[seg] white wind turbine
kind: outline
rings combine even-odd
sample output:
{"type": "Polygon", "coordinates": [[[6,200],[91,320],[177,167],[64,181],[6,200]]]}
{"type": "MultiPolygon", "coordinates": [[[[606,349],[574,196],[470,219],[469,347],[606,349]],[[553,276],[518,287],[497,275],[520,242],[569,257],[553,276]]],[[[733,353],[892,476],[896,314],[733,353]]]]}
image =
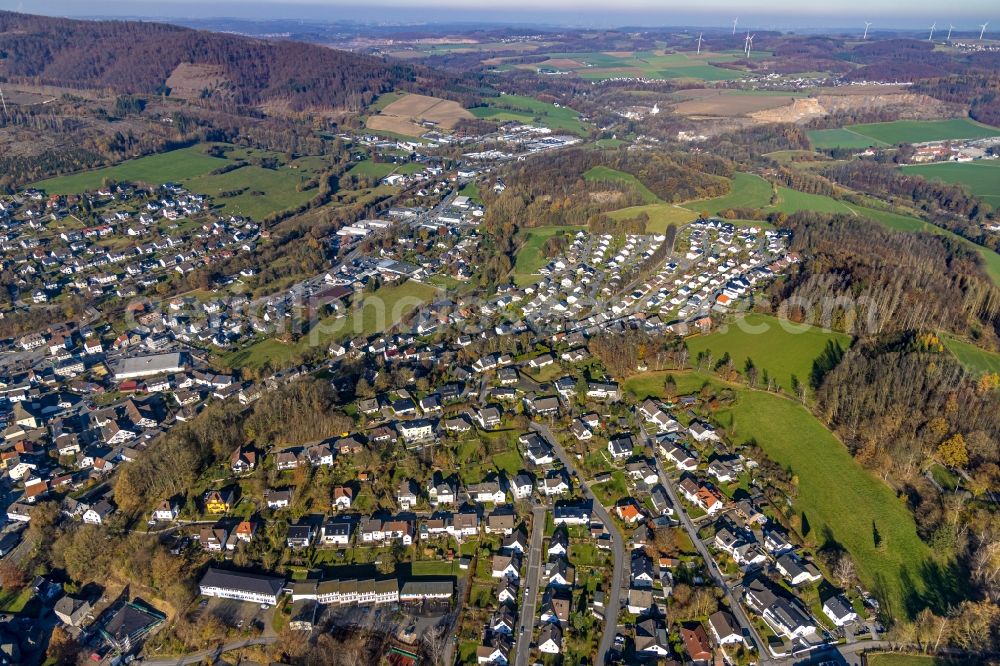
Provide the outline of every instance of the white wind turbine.
{"type": "Polygon", "coordinates": [[[929,34],[928,41],[932,41],[934,31],[935,31],[936,27],[936,23],[935,21],[930,28],[930,32],[929,34]]]}
{"type": "Polygon", "coordinates": [[[2,87],[0,87],[0,105],[2,105],[3,112],[5,118],[9,116],[4,96],[3,97],[2,87]]]}
{"type": "Polygon", "coordinates": [[[700,33],[698,38],[697,47],[697,54],[700,55],[701,48],[702,44],[702,39],[703,33],[700,33]]]}
{"type": "Polygon", "coordinates": [[[865,21],[865,28],[863,36],[863,41],[867,39],[867,35],[870,27],[872,24],[871,22],[865,21]]]}
{"type": "Polygon", "coordinates": [[[733,30],[732,34],[735,35],[736,30],[738,22],[738,17],[733,20],[733,30]]]}
{"type": "Polygon", "coordinates": [[[752,42],[755,36],[748,33],[746,40],[746,56],[749,61],[752,46],[752,42]]]}
{"type": "Polygon", "coordinates": [[[949,24],[949,28],[948,33],[946,39],[947,42],[950,42],[952,33],[955,26],[949,24]]]}
{"type": "Polygon", "coordinates": [[[981,25],[981,33],[978,41],[982,41],[986,29],[989,24],[988,23],[988,22],[981,25]]]}

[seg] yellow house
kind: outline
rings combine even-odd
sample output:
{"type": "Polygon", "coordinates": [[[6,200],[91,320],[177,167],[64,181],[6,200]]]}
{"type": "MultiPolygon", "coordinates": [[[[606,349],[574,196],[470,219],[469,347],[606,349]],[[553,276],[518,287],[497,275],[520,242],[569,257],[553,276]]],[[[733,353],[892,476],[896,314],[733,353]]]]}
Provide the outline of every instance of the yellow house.
{"type": "Polygon", "coordinates": [[[204,498],[205,512],[208,514],[223,514],[229,512],[236,501],[235,490],[231,489],[213,490],[207,492],[204,498]]]}

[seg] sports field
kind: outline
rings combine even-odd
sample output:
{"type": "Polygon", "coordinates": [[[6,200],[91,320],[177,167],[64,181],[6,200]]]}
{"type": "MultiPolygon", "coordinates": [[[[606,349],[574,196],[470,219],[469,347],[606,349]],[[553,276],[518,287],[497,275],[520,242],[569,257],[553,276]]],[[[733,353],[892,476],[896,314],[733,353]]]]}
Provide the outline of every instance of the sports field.
{"type": "Polygon", "coordinates": [[[863,148],[873,145],[894,145],[902,143],[916,143],[954,139],[970,139],[1000,136],[1000,129],[979,123],[966,118],[922,121],[912,120],[904,120],[889,122],[851,125],[840,129],[810,131],[809,136],[815,148],[863,148]]]}
{"type": "Polygon", "coordinates": [[[966,370],[976,375],[991,373],[1000,373],[1000,353],[987,351],[967,342],[948,336],[943,336],[943,342],[948,349],[959,361],[966,370]]]}
{"type": "Polygon", "coordinates": [[[583,174],[584,180],[594,182],[603,182],[623,183],[631,186],[639,192],[645,204],[660,203],[661,199],[632,174],[607,167],[601,166],[597,166],[590,169],[583,174]]]}
{"type": "Polygon", "coordinates": [[[770,183],[757,175],[739,172],[734,174],[730,193],[721,197],[698,200],[682,204],[686,208],[697,212],[706,211],[712,214],[731,208],[764,208],[770,205],[772,193],[772,188],[770,183]]]}
{"type": "MultiPolygon", "coordinates": [[[[840,441],[801,405],[790,398],[734,386],[737,397],[735,406],[718,411],[716,416],[734,442],[740,443],[753,440],[778,464],[789,469],[797,478],[798,493],[793,504],[804,537],[821,545],[832,538],[852,554],[862,582],[882,599],[891,614],[904,618],[920,604],[906,605],[903,600],[910,594],[921,595],[929,584],[922,575],[922,569],[937,569],[932,550],[918,538],[913,516],[891,488],[859,465],[840,441]],[[879,535],[882,546],[875,545],[873,524],[879,535]]],[[[628,378],[624,388],[634,395],[651,394],[662,395],[665,373],[653,373],[628,378]]],[[[676,373],[677,392],[697,391],[706,381],[719,386],[718,380],[695,373],[676,373]]],[[[939,584],[960,590],[961,584],[949,579],[939,584]]]]}
{"type": "Polygon", "coordinates": [[[981,160],[977,161],[957,163],[953,162],[902,167],[903,173],[920,175],[926,178],[966,186],[973,195],[992,205],[994,209],[1000,208],[1000,160],[981,160]]]}
{"type": "Polygon", "coordinates": [[[469,109],[473,116],[499,121],[511,120],[528,124],[538,124],[556,131],[565,131],[585,137],[591,127],[580,121],[578,112],[568,107],[555,105],[524,96],[503,94],[498,97],[485,99],[486,105],[469,109]]]}
{"type": "Polygon", "coordinates": [[[228,160],[207,155],[205,145],[196,145],[190,147],[130,160],[114,166],[52,178],[35,183],[31,186],[45,191],[50,194],[77,194],[100,189],[105,179],[117,181],[140,182],[158,185],[168,182],[176,182],[206,174],[226,164],[228,160]]]}
{"type": "Polygon", "coordinates": [[[747,358],[752,360],[758,371],[758,383],[765,370],[786,392],[791,390],[791,378],[794,374],[802,384],[808,385],[814,361],[821,356],[829,343],[837,344],[844,352],[851,345],[851,338],[845,334],[814,327],[807,327],[760,314],[749,314],[743,317],[729,321],[724,329],[705,335],[690,337],[686,342],[692,360],[701,352],[709,352],[715,363],[728,352],[737,371],[743,372],[747,358]]]}
{"type": "Polygon", "coordinates": [[[658,203],[625,208],[608,213],[609,217],[615,220],[622,220],[634,218],[643,213],[649,216],[649,220],[646,225],[646,232],[651,233],[664,233],[671,224],[679,226],[692,221],[699,216],[693,211],[670,204],[664,203],[658,203]]]}

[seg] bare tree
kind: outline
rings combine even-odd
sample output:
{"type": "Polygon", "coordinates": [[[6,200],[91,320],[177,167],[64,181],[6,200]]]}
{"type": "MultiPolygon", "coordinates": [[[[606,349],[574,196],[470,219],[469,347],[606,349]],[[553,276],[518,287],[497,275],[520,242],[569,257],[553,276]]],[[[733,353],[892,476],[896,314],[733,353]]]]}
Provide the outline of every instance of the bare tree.
{"type": "Polygon", "coordinates": [[[433,666],[441,666],[445,657],[448,644],[448,637],[443,626],[439,624],[426,631],[422,637],[422,642],[432,665],[433,666]]]}

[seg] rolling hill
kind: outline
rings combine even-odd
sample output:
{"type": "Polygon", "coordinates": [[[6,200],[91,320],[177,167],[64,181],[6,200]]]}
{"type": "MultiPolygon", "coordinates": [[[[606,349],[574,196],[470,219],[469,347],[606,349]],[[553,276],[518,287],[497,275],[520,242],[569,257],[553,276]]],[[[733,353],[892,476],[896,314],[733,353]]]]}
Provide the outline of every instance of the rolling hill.
{"type": "Polygon", "coordinates": [[[109,88],[121,93],[170,94],[173,86],[179,95],[201,99],[201,103],[254,106],[300,111],[310,109],[360,110],[382,94],[402,84],[414,92],[437,91],[445,87],[461,95],[461,80],[424,67],[397,64],[382,59],[300,42],[259,40],[236,35],[205,32],[165,24],[124,21],[83,21],[0,12],[0,74],[12,81],[34,82],[73,88],[109,88]]]}

